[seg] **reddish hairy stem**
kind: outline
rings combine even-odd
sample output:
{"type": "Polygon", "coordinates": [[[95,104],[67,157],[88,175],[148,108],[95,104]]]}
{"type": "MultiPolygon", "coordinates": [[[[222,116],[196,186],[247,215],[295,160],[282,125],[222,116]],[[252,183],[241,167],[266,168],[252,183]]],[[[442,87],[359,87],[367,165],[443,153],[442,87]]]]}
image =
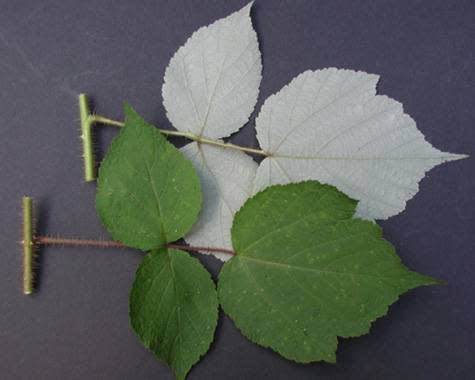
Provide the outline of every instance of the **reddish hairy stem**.
{"type": "Polygon", "coordinates": [[[38,236],[35,241],[36,244],[41,245],[52,245],[75,246],[93,247],[104,248],[125,248],[126,246],[119,242],[112,241],[85,239],[61,238],[52,237],[46,236],[38,236]]]}
{"type": "Polygon", "coordinates": [[[236,254],[233,250],[222,248],[211,247],[193,246],[187,246],[176,244],[166,244],[166,247],[172,249],[178,249],[188,251],[200,251],[215,252],[224,253],[232,255],[236,255],[236,254]]]}
{"type": "MultiPolygon", "coordinates": [[[[106,248],[127,248],[127,246],[120,242],[116,241],[97,240],[87,239],[82,239],[60,238],[44,236],[37,236],[34,242],[38,245],[52,245],[75,246],[89,247],[106,248]]],[[[186,251],[198,251],[215,252],[224,253],[232,255],[235,255],[235,252],[231,250],[223,248],[194,246],[188,246],[177,244],[166,244],[166,247],[172,249],[178,249],[186,251]]]]}

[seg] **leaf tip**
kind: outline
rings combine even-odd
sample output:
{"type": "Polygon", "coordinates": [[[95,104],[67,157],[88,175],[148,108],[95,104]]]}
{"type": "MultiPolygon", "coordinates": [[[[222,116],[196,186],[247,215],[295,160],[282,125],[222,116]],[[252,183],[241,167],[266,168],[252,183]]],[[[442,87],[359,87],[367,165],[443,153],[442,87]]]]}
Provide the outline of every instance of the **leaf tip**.
{"type": "Polygon", "coordinates": [[[418,283],[415,287],[424,286],[444,286],[448,284],[445,280],[438,279],[433,277],[414,272],[412,272],[417,274],[418,278],[418,283]]]}
{"type": "Polygon", "coordinates": [[[431,277],[428,277],[428,285],[435,286],[444,286],[448,285],[448,282],[444,280],[431,277]]]}
{"type": "Polygon", "coordinates": [[[467,154],[448,154],[446,161],[455,161],[469,158],[471,156],[467,154]]]}
{"type": "Polygon", "coordinates": [[[250,15],[250,13],[251,9],[254,4],[254,0],[251,1],[244,6],[241,10],[242,12],[248,14],[246,15],[250,15]]]}
{"type": "Polygon", "coordinates": [[[136,114],[136,112],[129,102],[125,101],[123,104],[123,107],[124,113],[126,117],[130,114],[136,114]]]}

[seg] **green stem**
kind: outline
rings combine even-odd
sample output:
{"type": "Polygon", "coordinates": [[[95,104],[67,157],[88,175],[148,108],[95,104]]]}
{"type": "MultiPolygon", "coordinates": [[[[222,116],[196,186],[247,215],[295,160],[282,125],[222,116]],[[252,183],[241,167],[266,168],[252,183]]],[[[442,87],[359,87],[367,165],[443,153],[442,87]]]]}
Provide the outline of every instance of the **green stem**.
{"type": "Polygon", "coordinates": [[[81,137],[83,145],[84,173],[85,177],[85,181],[89,182],[95,180],[95,163],[93,147],[92,131],[93,117],[90,112],[87,95],[83,94],[79,94],[79,99],[80,120],[81,126],[81,137]]]}
{"type": "Polygon", "coordinates": [[[270,154],[265,151],[260,149],[245,147],[238,145],[230,143],[225,143],[220,141],[214,140],[209,139],[194,135],[191,135],[194,137],[189,137],[190,139],[198,142],[199,143],[200,143],[217,146],[224,148],[237,150],[249,153],[263,156],[268,157],[269,155],[270,154]]]}
{"type": "MultiPolygon", "coordinates": [[[[159,129],[161,133],[169,136],[173,136],[184,137],[190,140],[205,144],[217,146],[225,148],[238,150],[254,154],[265,156],[269,156],[269,154],[263,150],[252,148],[242,146],[230,143],[226,143],[219,141],[205,138],[194,134],[189,132],[185,132],[175,131],[163,129],[159,129]]],[[[99,115],[92,115],[92,121],[98,123],[118,127],[123,127],[126,123],[112,119],[99,115]]]]}
{"type": "MultiPolygon", "coordinates": [[[[99,115],[90,113],[87,96],[86,94],[79,94],[79,101],[81,121],[81,137],[83,141],[83,145],[85,168],[85,181],[93,181],[95,178],[95,168],[92,139],[92,134],[91,129],[94,124],[102,124],[117,127],[121,127],[126,126],[124,122],[112,119],[99,115]]],[[[264,150],[246,147],[234,144],[210,139],[188,132],[175,131],[163,129],[158,129],[165,135],[170,136],[183,137],[199,143],[222,147],[223,148],[237,150],[249,153],[268,157],[269,153],[264,150]]]]}
{"type": "Polygon", "coordinates": [[[92,121],[95,123],[110,125],[117,127],[124,127],[125,125],[125,123],[120,121],[113,120],[102,116],[100,115],[93,114],[91,115],[90,116],[92,121]]]}
{"type": "Polygon", "coordinates": [[[34,258],[34,246],[32,208],[32,198],[25,195],[22,199],[23,229],[23,238],[22,242],[23,250],[23,293],[26,295],[32,294],[34,286],[33,262],[34,258]]]}

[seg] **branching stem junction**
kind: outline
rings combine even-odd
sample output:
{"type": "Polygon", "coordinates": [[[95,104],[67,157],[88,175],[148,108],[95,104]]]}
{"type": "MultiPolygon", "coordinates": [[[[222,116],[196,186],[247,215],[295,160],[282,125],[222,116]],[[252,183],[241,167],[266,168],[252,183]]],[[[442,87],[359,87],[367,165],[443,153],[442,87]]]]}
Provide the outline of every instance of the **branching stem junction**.
{"type": "MultiPolygon", "coordinates": [[[[79,102],[81,125],[81,138],[83,142],[83,153],[85,169],[85,179],[87,182],[95,180],[95,162],[93,148],[92,127],[96,124],[108,125],[116,127],[122,127],[126,124],[124,122],[112,119],[96,114],[91,113],[89,106],[89,101],[86,94],[79,94],[79,102]]],[[[264,150],[242,146],[234,144],[206,138],[200,135],[196,135],[190,132],[183,132],[164,129],[159,129],[162,134],[169,136],[182,137],[199,143],[222,147],[222,148],[238,150],[252,154],[268,157],[270,154],[264,150]]]]}

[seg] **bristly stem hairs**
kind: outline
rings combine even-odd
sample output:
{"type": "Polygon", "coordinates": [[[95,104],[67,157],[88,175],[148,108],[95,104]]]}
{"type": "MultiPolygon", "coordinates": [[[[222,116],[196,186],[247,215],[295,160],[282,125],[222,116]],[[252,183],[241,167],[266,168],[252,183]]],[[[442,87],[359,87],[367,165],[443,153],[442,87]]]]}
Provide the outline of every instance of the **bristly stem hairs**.
{"type": "Polygon", "coordinates": [[[32,199],[25,195],[22,199],[22,214],[23,218],[22,233],[22,239],[21,243],[23,248],[23,293],[26,295],[33,293],[34,283],[34,226],[32,212],[32,199]]]}
{"type": "MultiPolygon", "coordinates": [[[[23,253],[23,294],[28,295],[33,293],[35,286],[35,256],[40,246],[64,246],[110,248],[126,248],[121,242],[101,240],[68,238],[36,235],[33,214],[33,201],[31,197],[25,195],[22,199],[22,238],[21,242],[23,253]]],[[[120,128],[124,126],[124,122],[111,119],[91,112],[88,96],[84,94],[79,94],[79,106],[84,165],[84,174],[86,182],[94,181],[96,177],[96,165],[93,144],[93,126],[97,124],[108,125],[120,128]]],[[[160,129],[163,135],[183,137],[196,142],[238,150],[252,154],[264,156],[270,156],[265,151],[209,139],[191,133],[160,129]]],[[[172,249],[179,249],[192,252],[202,251],[207,252],[219,252],[234,255],[234,251],[228,249],[215,247],[189,246],[178,244],[167,244],[166,247],[172,249]]]]}
{"type": "MultiPolygon", "coordinates": [[[[60,246],[83,247],[108,248],[129,248],[119,241],[67,238],[35,235],[35,226],[33,212],[33,201],[31,197],[27,196],[22,196],[22,238],[21,243],[23,251],[23,295],[30,295],[34,292],[35,286],[35,256],[41,246],[60,246]]],[[[235,252],[229,249],[215,247],[193,246],[188,246],[180,244],[168,243],[164,247],[171,249],[177,249],[192,252],[215,252],[235,255],[235,252]]]]}

